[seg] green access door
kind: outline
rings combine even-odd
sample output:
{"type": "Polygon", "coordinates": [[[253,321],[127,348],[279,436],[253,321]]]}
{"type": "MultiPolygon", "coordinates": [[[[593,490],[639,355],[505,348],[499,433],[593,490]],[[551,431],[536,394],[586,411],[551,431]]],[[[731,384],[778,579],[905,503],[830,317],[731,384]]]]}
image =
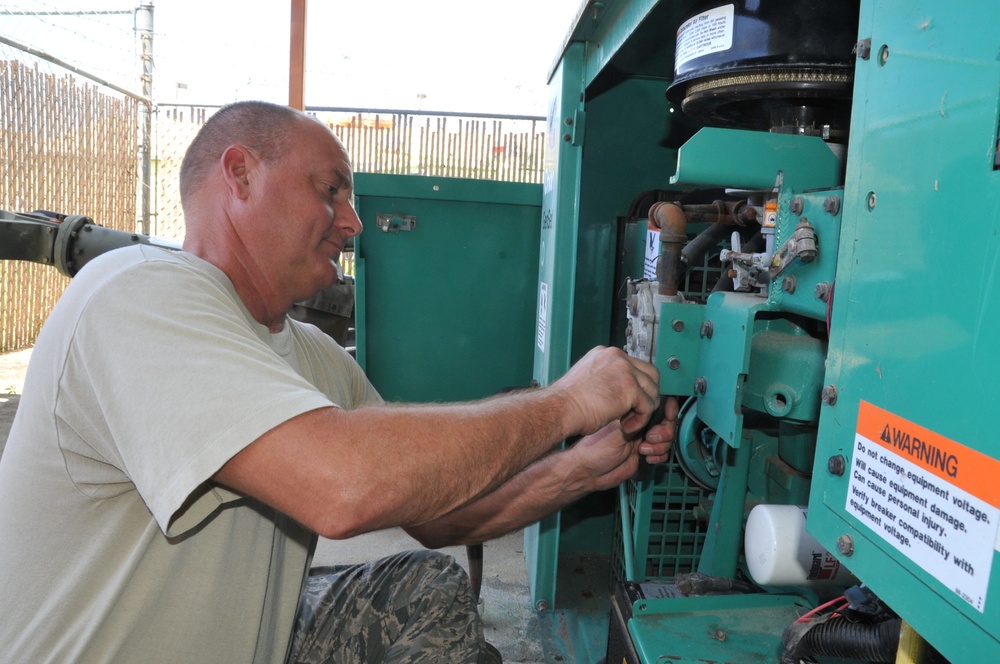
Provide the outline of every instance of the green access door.
{"type": "Polygon", "coordinates": [[[510,386],[526,386],[532,381],[542,189],[541,185],[452,178],[360,173],[355,177],[356,205],[365,230],[356,241],[357,325],[357,358],[385,400],[413,402],[455,401],[485,397],[510,386]]]}

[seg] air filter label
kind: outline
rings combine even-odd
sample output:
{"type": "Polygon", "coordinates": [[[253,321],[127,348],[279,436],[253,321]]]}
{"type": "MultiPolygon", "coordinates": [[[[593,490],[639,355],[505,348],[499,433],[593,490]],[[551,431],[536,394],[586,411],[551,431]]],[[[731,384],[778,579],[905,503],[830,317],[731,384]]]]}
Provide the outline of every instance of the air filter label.
{"type": "Polygon", "coordinates": [[[845,510],[980,612],[984,610],[1000,516],[1000,461],[944,437],[862,400],[859,407],[858,425],[845,510]]]}
{"type": "Polygon", "coordinates": [[[679,71],[687,61],[713,53],[727,50],[732,47],[734,30],[734,4],[729,4],[702,12],[686,21],[678,28],[675,57],[675,71],[679,71]]]}

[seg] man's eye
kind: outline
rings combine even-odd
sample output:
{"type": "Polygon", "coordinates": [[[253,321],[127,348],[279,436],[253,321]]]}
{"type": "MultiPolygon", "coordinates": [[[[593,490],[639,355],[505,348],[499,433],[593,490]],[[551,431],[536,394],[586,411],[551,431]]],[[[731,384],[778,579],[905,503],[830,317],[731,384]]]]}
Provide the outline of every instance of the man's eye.
{"type": "Polygon", "coordinates": [[[328,193],[331,197],[335,197],[338,193],[340,189],[336,186],[332,185],[328,185],[327,187],[328,193]]]}

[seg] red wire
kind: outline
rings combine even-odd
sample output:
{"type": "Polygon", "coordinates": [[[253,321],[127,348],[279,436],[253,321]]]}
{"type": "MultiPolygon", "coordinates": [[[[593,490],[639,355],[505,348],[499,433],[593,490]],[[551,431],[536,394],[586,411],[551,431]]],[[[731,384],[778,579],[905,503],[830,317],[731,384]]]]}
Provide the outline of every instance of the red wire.
{"type": "MultiPolygon", "coordinates": [[[[845,601],[845,596],[840,596],[812,609],[799,618],[796,622],[806,622],[821,611],[834,605],[845,601]]],[[[844,604],[844,606],[839,606],[836,610],[841,610],[850,604],[849,602],[844,604]]]]}

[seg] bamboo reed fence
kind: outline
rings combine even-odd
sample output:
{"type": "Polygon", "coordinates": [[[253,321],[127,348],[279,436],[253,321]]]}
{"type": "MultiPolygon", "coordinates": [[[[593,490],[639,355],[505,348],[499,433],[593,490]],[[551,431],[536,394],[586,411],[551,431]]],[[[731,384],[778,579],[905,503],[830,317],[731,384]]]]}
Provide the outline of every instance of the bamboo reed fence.
{"type": "MultiPolygon", "coordinates": [[[[0,60],[0,209],[22,212],[40,209],[87,216],[105,227],[135,231],[137,219],[137,102],[95,85],[83,83],[70,74],[53,74],[14,60],[0,60]]],[[[32,345],[52,307],[63,291],[68,280],[49,266],[13,261],[0,261],[0,354],[32,345]]]]}
{"type": "MultiPolygon", "coordinates": [[[[72,75],[47,73],[15,61],[0,61],[0,208],[18,212],[43,209],[72,214],[84,214],[106,226],[136,231],[138,218],[138,107],[134,100],[74,79],[72,75]]],[[[511,118],[396,111],[343,110],[310,110],[341,137],[357,172],[409,174],[541,183],[544,160],[544,118],[529,117],[511,118]]],[[[159,105],[154,111],[151,234],[178,240],[184,237],[184,224],[178,185],[179,167],[187,146],[216,107],[159,105]]],[[[66,285],[66,279],[48,266],[0,261],[0,354],[32,345],[46,317],[66,285]]],[[[351,254],[344,254],[344,271],[352,274],[351,254]]]]}

